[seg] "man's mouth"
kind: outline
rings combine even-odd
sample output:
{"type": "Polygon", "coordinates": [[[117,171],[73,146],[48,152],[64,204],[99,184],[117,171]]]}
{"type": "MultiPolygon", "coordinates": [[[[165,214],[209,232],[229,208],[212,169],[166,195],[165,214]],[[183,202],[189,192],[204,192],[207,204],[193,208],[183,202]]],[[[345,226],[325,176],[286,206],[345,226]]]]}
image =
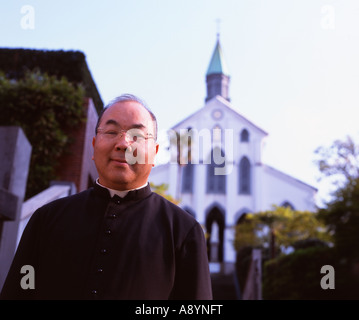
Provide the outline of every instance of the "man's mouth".
{"type": "Polygon", "coordinates": [[[128,164],[126,160],[124,159],[110,159],[111,161],[117,164],[128,164]]]}

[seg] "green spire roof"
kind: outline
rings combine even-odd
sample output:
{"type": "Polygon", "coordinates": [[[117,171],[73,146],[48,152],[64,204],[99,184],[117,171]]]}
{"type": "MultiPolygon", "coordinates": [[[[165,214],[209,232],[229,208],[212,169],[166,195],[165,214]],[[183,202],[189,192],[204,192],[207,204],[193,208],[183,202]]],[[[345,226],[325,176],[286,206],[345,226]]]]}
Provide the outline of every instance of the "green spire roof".
{"type": "Polygon", "coordinates": [[[206,74],[207,76],[211,74],[223,74],[227,76],[229,76],[229,74],[227,66],[225,62],[219,40],[219,38],[218,38],[209,66],[206,74]]]}

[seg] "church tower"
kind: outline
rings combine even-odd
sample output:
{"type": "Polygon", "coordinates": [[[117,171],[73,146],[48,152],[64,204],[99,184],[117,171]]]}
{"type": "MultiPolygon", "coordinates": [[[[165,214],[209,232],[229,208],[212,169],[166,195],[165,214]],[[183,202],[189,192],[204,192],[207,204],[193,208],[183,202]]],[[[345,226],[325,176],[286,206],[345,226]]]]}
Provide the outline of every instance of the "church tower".
{"type": "Polygon", "coordinates": [[[228,101],[230,101],[229,96],[229,82],[230,78],[229,74],[223,55],[219,39],[219,35],[217,35],[217,42],[214,50],[212,56],[206,75],[207,92],[207,96],[204,102],[208,101],[217,95],[220,95],[228,101]]]}

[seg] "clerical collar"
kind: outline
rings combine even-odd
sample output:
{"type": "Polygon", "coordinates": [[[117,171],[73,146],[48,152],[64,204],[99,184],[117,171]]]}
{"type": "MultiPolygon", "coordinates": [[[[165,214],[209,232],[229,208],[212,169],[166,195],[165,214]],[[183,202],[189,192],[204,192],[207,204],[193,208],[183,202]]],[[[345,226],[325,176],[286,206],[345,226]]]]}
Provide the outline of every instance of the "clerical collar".
{"type": "Polygon", "coordinates": [[[117,195],[122,198],[124,198],[128,193],[128,192],[141,189],[147,186],[148,184],[148,182],[142,186],[134,189],[127,190],[121,191],[113,189],[108,188],[99,183],[99,178],[96,179],[96,184],[97,184],[101,187],[107,189],[109,192],[111,197],[117,195]]]}

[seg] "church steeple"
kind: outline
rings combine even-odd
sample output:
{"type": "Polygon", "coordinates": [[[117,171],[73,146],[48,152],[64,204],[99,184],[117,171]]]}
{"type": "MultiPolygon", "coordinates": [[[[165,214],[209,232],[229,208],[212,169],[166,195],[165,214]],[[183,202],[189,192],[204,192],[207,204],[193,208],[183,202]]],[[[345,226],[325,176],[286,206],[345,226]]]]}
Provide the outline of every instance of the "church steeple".
{"type": "Polygon", "coordinates": [[[211,99],[217,95],[219,95],[229,101],[229,95],[228,93],[230,76],[224,59],[219,39],[219,34],[217,34],[217,42],[214,50],[212,56],[206,75],[207,92],[207,96],[205,100],[206,102],[211,99]]]}

